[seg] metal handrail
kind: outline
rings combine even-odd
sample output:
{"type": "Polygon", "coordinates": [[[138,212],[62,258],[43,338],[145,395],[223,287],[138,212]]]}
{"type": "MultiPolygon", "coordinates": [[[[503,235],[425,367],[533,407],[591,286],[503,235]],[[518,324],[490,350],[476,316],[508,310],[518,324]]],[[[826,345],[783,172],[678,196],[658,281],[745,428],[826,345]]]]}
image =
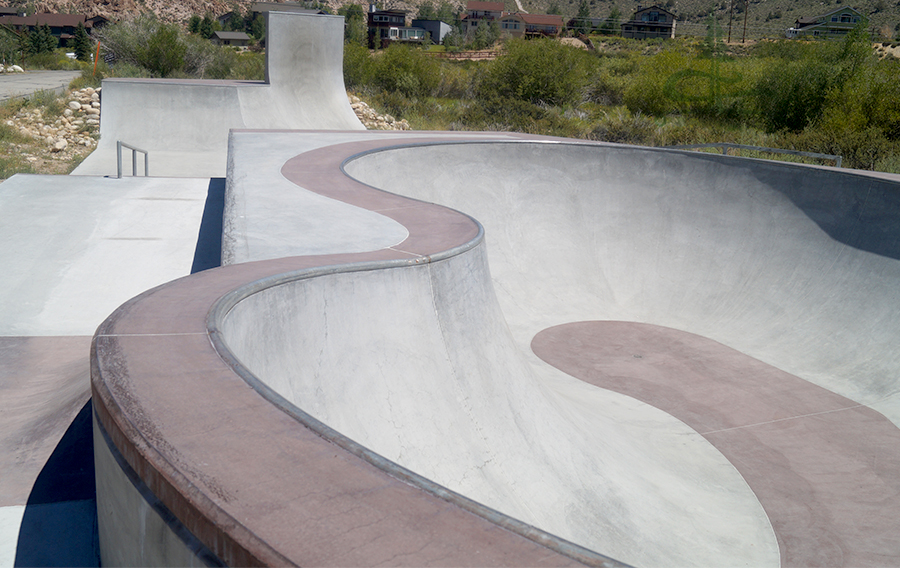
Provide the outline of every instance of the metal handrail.
{"type": "Polygon", "coordinates": [[[117,141],[117,177],[122,178],[123,174],[122,147],[132,150],[132,175],[136,177],[137,175],[137,153],[140,152],[144,154],[144,177],[149,177],[149,155],[147,151],[135,147],[124,143],[120,141],[117,141]]]}
{"type": "Polygon", "coordinates": [[[772,153],[777,153],[795,155],[807,157],[831,160],[835,161],[835,167],[841,167],[842,160],[842,156],[810,152],[806,152],[793,150],[787,150],[754,146],[728,143],[711,143],[707,144],[700,144],[686,145],[668,146],[665,148],[674,149],[689,149],[712,148],[722,148],[722,154],[727,155],[728,148],[735,149],[740,149],[772,153]]]}

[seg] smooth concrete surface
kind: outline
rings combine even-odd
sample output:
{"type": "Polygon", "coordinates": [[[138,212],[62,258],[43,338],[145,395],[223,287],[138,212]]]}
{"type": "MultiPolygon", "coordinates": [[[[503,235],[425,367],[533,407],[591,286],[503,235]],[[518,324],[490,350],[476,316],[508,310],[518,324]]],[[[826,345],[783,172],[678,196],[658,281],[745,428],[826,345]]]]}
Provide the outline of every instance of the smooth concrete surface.
{"type": "Polygon", "coordinates": [[[19,529],[25,509],[25,505],[15,505],[13,506],[4,506],[0,507],[0,566],[7,567],[14,566],[19,529]]]}
{"type": "MultiPolygon", "coordinates": [[[[389,216],[394,207],[409,207],[409,200],[388,200],[375,205],[369,200],[353,205],[351,199],[343,199],[337,183],[327,190],[323,190],[318,168],[322,161],[330,161],[328,148],[335,145],[362,143],[382,144],[393,139],[400,143],[424,143],[438,139],[442,141],[483,139],[490,140],[514,140],[520,137],[513,133],[451,133],[371,131],[344,131],[305,133],[290,131],[232,130],[229,143],[230,150],[223,226],[222,265],[288,256],[361,252],[388,248],[407,239],[410,234],[406,227],[389,216]],[[285,164],[295,155],[321,149],[324,154],[309,166],[300,164],[297,171],[284,171],[285,164]],[[317,192],[306,189],[315,185],[317,192]],[[295,211],[305,211],[299,218],[295,211]]],[[[338,167],[343,157],[338,155],[338,167]]]]}
{"type": "Polygon", "coordinates": [[[298,149],[296,135],[274,132],[264,134],[239,132],[232,135],[239,140],[249,137],[257,143],[251,145],[238,142],[241,151],[230,151],[223,230],[222,265],[290,256],[342,252],[362,252],[386,248],[404,241],[410,235],[404,226],[376,212],[334,200],[306,190],[287,180],[280,172],[282,166],[301,149],[327,146],[329,141],[342,135],[326,133],[305,138],[298,149]],[[297,210],[305,212],[301,217],[296,215],[297,210]]]}
{"type": "Polygon", "coordinates": [[[0,506],[7,515],[23,513],[22,533],[12,517],[3,524],[3,555],[20,564],[55,562],[83,564],[97,561],[90,530],[94,525],[93,499],[83,487],[75,491],[74,469],[81,453],[91,454],[90,445],[73,442],[57,460],[74,420],[90,397],[89,351],[92,333],[114,308],[138,292],[190,273],[199,256],[198,238],[212,183],[209,179],[116,179],[92,177],[17,175],[0,184],[0,240],[6,244],[0,254],[3,270],[0,274],[0,460],[0,506]]]}
{"type": "Polygon", "coordinates": [[[650,406],[594,389],[582,389],[580,405],[568,403],[533,372],[510,336],[492,289],[482,246],[460,256],[416,267],[325,276],[267,289],[235,305],[222,327],[225,342],[246,367],[288,401],[371,450],[441,485],[513,517],[592,550],[638,566],[718,566],[723,565],[778,566],[778,550],[770,524],[757,499],[733,466],[691,429],[650,406]]]}
{"type": "MultiPolygon", "coordinates": [[[[151,176],[224,177],[227,169],[228,131],[233,128],[349,130],[364,130],[349,104],[343,82],[342,67],[343,41],[343,17],[268,11],[266,82],[232,81],[109,79],[103,81],[103,105],[98,148],[72,173],[79,175],[116,175],[116,142],[120,141],[149,152],[149,167],[151,176]]],[[[130,151],[124,160],[130,172],[130,151]]]]}
{"type": "Polygon", "coordinates": [[[483,221],[502,306],[515,336],[524,348],[539,330],[561,323],[594,319],[648,322],[706,336],[862,404],[868,404],[900,425],[900,396],[896,371],[900,366],[900,329],[895,323],[900,315],[900,236],[898,175],[891,180],[868,177],[864,173],[626,147],[554,144],[532,145],[494,144],[399,149],[349,163],[348,172],[377,187],[390,187],[403,194],[460,208],[483,221]],[[410,183],[410,175],[429,164],[433,176],[410,183]],[[464,166],[469,173],[464,180],[455,174],[464,166]]]}
{"type": "Polygon", "coordinates": [[[81,76],[81,71],[29,71],[25,73],[10,73],[0,74],[0,101],[27,96],[38,91],[54,91],[63,92],[74,79],[81,76]]]}
{"type": "Polygon", "coordinates": [[[0,275],[0,336],[90,336],[110,312],[127,299],[149,288],[189,273],[195,252],[200,223],[209,190],[210,179],[106,178],[74,176],[36,176],[19,174],[0,185],[0,213],[5,221],[0,226],[0,241],[17,244],[0,250],[0,262],[5,268],[0,275]]]}
{"type": "MultiPolygon", "coordinates": [[[[493,277],[503,312],[524,353],[537,333],[551,326],[587,320],[620,320],[652,323],[700,334],[769,364],[790,379],[778,379],[775,397],[782,399],[796,383],[796,403],[737,398],[747,417],[718,429],[737,429],[729,434],[690,421],[740,467],[774,521],[783,565],[882,565],[900,551],[890,535],[896,531],[897,425],[900,421],[896,383],[900,264],[897,215],[900,198],[900,178],[862,173],[622,147],[557,144],[474,144],[396,149],[348,163],[347,171],[368,184],[459,208],[484,221],[493,277]],[[803,409],[817,398],[815,384],[837,394],[835,402],[803,409]],[[427,164],[433,176],[410,183],[409,176],[427,164]],[[456,174],[463,168],[472,173],[464,181],[456,174]]],[[[574,363],[559,365],[579,377],[603,376],[602,357],[591,364],[592,342],[567,335],[554,349],[569,348],[574,363]]],[[[672,393],[640,398],[685,419],[672,393]]],[[[706,387],[710,400],[701,420],[732,411],[706,387]]],[[[660,344],[644,340],[631,347],[631,358],[655,356],[660,344]]],[[[384,446],[394,446],[399,431],[388,423],[380,432],[369,423],[365,434],[385,435],[384,446]]],[[[663,371],[677,384],[689,382],[684,370],[672,363],[663,371]]],[[[592,381],[636,397],[635,383],[616,388],[608,379],[592,381]]],[[[586,397],[575,390],[569,397],[580,404],[586,397]]],[[[575,387],[555,379],[558,389],[575,387]]],[[[743,373],[757,363],[748,359],[743,373]]]]}

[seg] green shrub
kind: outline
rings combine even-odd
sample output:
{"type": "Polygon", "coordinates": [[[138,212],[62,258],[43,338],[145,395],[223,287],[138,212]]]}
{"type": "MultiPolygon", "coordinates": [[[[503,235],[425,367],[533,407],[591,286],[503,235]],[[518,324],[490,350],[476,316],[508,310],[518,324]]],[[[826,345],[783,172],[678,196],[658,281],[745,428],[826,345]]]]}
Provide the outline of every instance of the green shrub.
{"type": "Polygon", "coordinates": [[[440,64],[434,59],[418,49],[399,44],[392,44],[386,49],[381,51],[375,59],[374,84],[386,91],[395,91],[409,97],[433,95],[440,81],[440,64]]]}
{"type": "Polygon", "coordinates": [[[535,104],[541,103],[560,106],[576,104],[582,101],[591,76],[597,65],[596,60],[582,50],[547,39],[525,41],[516,39],[506,42],[506,52],[489,65],[476,90],[479,98],[487,98],[495,94],[501,98],[514,99],[535,104]]]}
{"type": "Polygon", "coordinates": [[[145,45],[137,54],[139,64],[154,73],[162,77],[167,77],[177,70],[182,70],[185,65],[185,55],[187,51],[187,47],[180,35],[179,29],[172,25],[160,23],[149,36],[145,45]]]}
{"type": "Polygon", "coordinates": [[[358,43],[352,42],[345,42],[343,53],[343,67],[344,83],[347,88],[358,88],[371,85],[373,79],[375,66],[369,51],[366,47],[358,43]]]}

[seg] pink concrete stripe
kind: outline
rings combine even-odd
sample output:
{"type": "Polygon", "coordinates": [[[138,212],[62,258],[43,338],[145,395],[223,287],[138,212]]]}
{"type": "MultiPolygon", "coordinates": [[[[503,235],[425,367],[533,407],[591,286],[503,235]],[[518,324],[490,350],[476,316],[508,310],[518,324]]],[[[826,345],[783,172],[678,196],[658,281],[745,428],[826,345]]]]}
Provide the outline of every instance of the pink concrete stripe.
{"type": "Polygon", "coordinates": [[[746,479],[770,518],[778,540],[783,566],[896,566],[900,553],[900,429],[875,411],[706,338],[668,328],[628,322],[589,321],[561,325],[539,332],[532,341],[532,350],[544,361],[586,382],[633,397],[665,411],[691,426],[723,453],[746,479]]]}

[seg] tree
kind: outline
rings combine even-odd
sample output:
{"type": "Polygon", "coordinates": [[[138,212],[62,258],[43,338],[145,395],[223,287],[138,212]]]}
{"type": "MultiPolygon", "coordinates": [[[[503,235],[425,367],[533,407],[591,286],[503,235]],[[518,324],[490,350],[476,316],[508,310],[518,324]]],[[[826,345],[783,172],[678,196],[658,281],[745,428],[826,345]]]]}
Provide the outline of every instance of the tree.
{"type": "Polygon", "coordinates": [[[201,18],[195,14],[190,17],[188,24],[188,29],[189,33],[193,33],[196,34],[200,32],[200,28],[201,18]]]}
{"type": "Polygon", "coordinates": [[[443,1],[437,9],[436,19],[452,25],[458,25],[460,20],[457,12],[455,12],[453,7],[449,2],[443,1]]]}
{"type": "Polygon", "coordinates": [[[620,10],[615,6],[613,6],[609,16],[606,20],[600,27],[601,33],[605,35],[614,35],[619,33],[622,14],[620,10]]]}
{"type": "Polygon", "coordinates": [[[547,14],[556,15],[562,15],[559,4],[556,0],[552,1],[547,9],[547,14]]]}
{"type": "Polygon", "coordinates": [[[218,32],[220,28],[217,21],[213,19],[210,14],[206,14],[201,21],[199,27],[199,32],[202,37],[209,40],[217,30],[218,32]]]}
{"type": "Polygon", "coordinates": [[[437,19],[437,12],[431,2],[425,2],[419,6],[418,14],[417,15],[417,19],[428,20],[433,20],[437,19]]]}
{"type": "Polygon", "coordinates": [[[256,14],[250,26],[250,35],[257,40],[261,40],[266,34],[266,27],[265,20],[261,14],[256,14]]]}
{"type": "Polygon", "coordinates": [[[590,11],[588,3],[588,0],[580,0],[578,11],[575,17],[576,23],[575,31],[579,34],[586,35],[591,30],[590,15],[590,11]]]}
{"type": "Polygon", "coordinates": [[[230,14],[226,24],[226,29],[229,31],[243,32],[245,28],[245,24],[244,19],[237,10],[233,10],[230,14]]]}
{"type": "Polygon", "coordinates": [[[90,39],[83,24],[79,22],[75,30],[74,45],[74,49],[77,60],[86,61],[90,60],[93,49],[92,41],[90,39]]]}
{"type": "Polygon", "coordinates": [[[367,44],[367,30],[365,14],[362,8],[359,4],[351,4],[343,5],[338,11],[338,15],[344,16],[345,20],[345,30],[344,37],[345,41],[361,45],[367,44]]]}
{"type": "Polygon", "coordinates": [[[36,54],[50,52],[58,47],[58,40],[52,33],[48,25],[45,24],[30,32],[28,36],[30,44],[29,49],[29,53],[36,54]]]}

